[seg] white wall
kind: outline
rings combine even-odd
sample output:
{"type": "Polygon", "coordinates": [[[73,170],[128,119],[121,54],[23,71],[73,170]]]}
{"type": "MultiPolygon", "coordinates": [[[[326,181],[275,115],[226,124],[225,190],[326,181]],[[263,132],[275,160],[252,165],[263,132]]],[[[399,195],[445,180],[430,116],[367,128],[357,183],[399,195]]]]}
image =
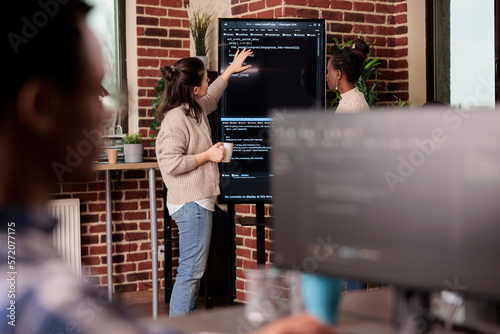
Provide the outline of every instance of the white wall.
{"type": "MultiPolygon", "coordinates": [[[[212,13],[214,15],[209,30],[213,31],[208,38],[210,47],[208,55],[208,68],[211,69],[217,70],[218,66],[218,46],[217,39],[218,33],[217,29],[218,25],[218,18],[228,18],[232,17],[231,8],[231,0],[190,0],[190,7],[193,9],[205,9],[208,13],[212,13]]],[[[195,55],[194,44],[191,36],[191,55],[194,56],[195,55]]]]}
{"type": "Polygon", "coordinates": [[[408,8],[408,32],[409,54],[408,60],[409,64],[409,95],[410,101],[413,101],[413,107],[417,107],[420,106],[426,102],[426,49],[425,26],[425,0],[408,0],[407,4],[408,8]]]}

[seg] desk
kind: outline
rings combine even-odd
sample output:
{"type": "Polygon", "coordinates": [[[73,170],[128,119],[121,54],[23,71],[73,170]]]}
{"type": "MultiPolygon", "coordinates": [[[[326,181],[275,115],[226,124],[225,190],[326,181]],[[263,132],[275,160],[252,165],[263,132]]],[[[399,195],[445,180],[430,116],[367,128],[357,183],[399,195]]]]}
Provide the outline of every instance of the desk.
{"type": "MultiPolygon", "coordinates": [[[[395,299],[395,290],[390,287],[376,290],[351,292],[343,295],[340,307],[338,330],[339,334],[397,334],[398,332],[392,325],[394,317],[395,299]]],[[[160,333],[166,328],[172,328],[187,332],[200,332],[239,334],[245,334],[258,329],[245,320],[243,304],[229,307],[203,311],[185,316],[172,318],[162,317],[156,321],[144,320],[143,325],[154,333],[160,333]]],[[[441,325],[431,327],[429,333],[444,333],[441,325]]],[[[466,333],[454,331],[452,333],[466,333]]]]}
{"type": "Polygon", "coordinates": [[[156,194],[155,169],[159,167],[157,162],[144,162],[142,163],[128,163],[106,164],[95,164],[93,170],[98,171],[105,171],[105,199],[106,221],[106,237],[107,259],[108,298],[110,303],[113,303],[113,277],[112,254],[112,211],[111,184],[110,170],[125,170],[148,169],[149,181],[150,217],[151,239],[152,263],[153,319],[157,319],[158,315],[158,250],[157,219],[156,194]]]}
{"type": "MultiPolygon", "coordinates": [[[[390,293],[382,290],[372,290],[370,291],[354,292],[345,294],[341,300],[339,319],[339,333],[346,334],[367,334],[365,333],[376,334],[380,333],[389,334],[395,334],[390,325],[391,312],[390,293]]],[[[200,332],[238,334],[244,334],[252,332],[258,328],[249,323],[245,317],[244,312],[244,305],[240,305],[197,312],[186,316],[169,318],[165,317],[160,317],[157,321],[145,320],[143,324],[154,333],[160,333],[162,328],[168,327],[187,332],[200,332]]]]}

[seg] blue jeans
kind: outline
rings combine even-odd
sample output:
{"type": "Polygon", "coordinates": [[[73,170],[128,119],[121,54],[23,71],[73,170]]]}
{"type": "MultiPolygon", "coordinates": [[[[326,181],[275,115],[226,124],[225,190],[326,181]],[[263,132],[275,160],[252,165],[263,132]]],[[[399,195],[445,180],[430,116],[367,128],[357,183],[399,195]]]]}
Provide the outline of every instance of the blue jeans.
{"type": "Polygon", "coordinates": [[[183,315],[197,310],[197,301],[199,292],[200,282],[206,268],[210,244],[212,225],[212,212],[206,209],[194,202],[187,203],[171,215],[178,227],[179,233],[179,265],[177,270],[177,274],[170,301],[170,307],[169,316],[175,316],[183,315]]]}
{"type": "Polygon", "coordinates": [[[366,281],[360,281],[352,280],[348,279],[347,281],[346,279],[346,290],[348,291],[365,290],[367,289],[367,285],[366,281]]]}

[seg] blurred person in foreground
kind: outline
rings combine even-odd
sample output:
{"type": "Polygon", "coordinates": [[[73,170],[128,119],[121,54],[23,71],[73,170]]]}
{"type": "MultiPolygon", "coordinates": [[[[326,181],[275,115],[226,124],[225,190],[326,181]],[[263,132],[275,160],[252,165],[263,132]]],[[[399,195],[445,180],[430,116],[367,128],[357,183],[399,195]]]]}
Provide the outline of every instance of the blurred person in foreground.
{"type": "MultiPolygon", "coordinates": [[[[56,222],[47,215],[45,208],[52,183],[70,176],[72,180],[84,180],[91,172],[92,163],[100,150],[101,140],[98,131],[103,115],[102,107],[99,98],[104,71],[98,42],[85,23],[86,15],[91,8],[81,0],[18,0],[3,1],[1,19],[4,66],[0,102],[0,159],[1,163],[0,184],[0,246],[2,279],[0,285],[0,333],[122,333],[144,333],[143,329],[107,302],[106,293],[96,291],[86,286],[69,272],[51,246],[50,233],[56,222]],[[68,153],[72,150],[79,153],[78,160],[68,153]]],[[[258,330],[261,334],[274,333],[330,333],[331,329],[323,326],[308,315],[284,319],[258,330]]]]}

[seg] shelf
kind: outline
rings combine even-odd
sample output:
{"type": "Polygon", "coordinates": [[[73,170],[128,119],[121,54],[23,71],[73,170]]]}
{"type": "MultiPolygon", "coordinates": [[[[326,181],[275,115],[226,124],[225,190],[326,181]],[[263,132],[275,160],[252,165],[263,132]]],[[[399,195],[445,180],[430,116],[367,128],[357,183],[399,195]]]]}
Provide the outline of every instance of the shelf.
{"type": "Polygon", "coordinates": [[[108,170],[126,170],[141,169],[158,168],[158,162],[154,161],[146,161],[148,162],[136,163],[115,163],[117,164],[102,163],[94,164],[93,169],[93,170],[97,171],[108,170]]]}

